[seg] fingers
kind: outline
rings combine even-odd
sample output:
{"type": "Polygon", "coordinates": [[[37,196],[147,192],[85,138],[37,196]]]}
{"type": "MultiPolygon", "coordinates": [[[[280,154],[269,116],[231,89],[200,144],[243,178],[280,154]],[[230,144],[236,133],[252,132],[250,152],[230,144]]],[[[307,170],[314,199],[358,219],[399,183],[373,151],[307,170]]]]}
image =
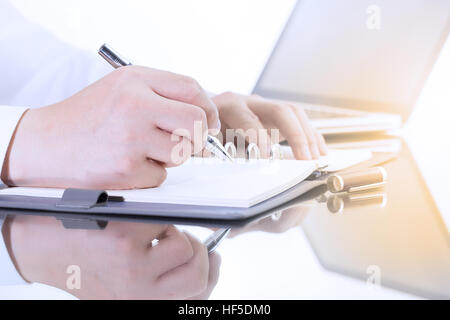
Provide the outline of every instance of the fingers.
{"type": "MultiPolygon", "coordinates": [[[[235,129],[235,133],[249,143],[253,143],[257,144],[263,158],[267,158],[270,154],[271,140],[267,131],[257,116],[249,108],[244,100],[235,95],[234,97],[224,97],[224,103],[219,110],[222,121],[227,127],[235,129]]],[[[230,140],[230,137],[226,136],[227,140],[230,140]]],[[[238,149],[245,146],[238,146],[238,149]]]]}
{"type": "Polygon", "coordinates": [[[311,152],[309,146],[308,140],[304,130],[296,115],[292,109],[288,107],[282,105],[276,104],[271,103],[267,108],[267,112],[271,114],[272,118],[271,120],[280,131],[282,135],[286,138],[293,152],[296,159],[311,160],[312,158],[311,152]]]}
{"type": "Polygon", "coordinates": [[[328,148],[326,144],[326,142],[322,134],[319,133],[316,128],[313,128],[314,132],[315,135],[318,142],[320,154],[323,156],[328,154],[328,148]]]}
{"type": "Polygon", "coordinates": [[[182,164],[184,162],[189,158],[193,151],[193,146],[189,139],[175,135],[159,129],[154,129],[148,140],[148,150],[146,154],[148,157],[164,164],[165,167],[169,167],[182,164]]]}
{"type": "Polygon", "coordinates": [[[202,299],[200,300],[205,300],[209,298],[218,281],[220,272],[221,257],[218,253],[214,253],[209,256],[209,269],[208,282],[206,290],[199,295],[190,297],[189,299],[197,300],[202,299]]]}
{"type": "Polygon", "coordinates": [[[205,112],[207,120],[208,128],[213,129],[220,129],[220,125],[218,111],[216,106],[208,96],[206,92],[202,88],[197,81],[191,78],[173,73],[142,67],[132,66],[126,68],[136,68],[138,71],[147,82],[150,88],[159,95],[167,98],[171,100],[175,100],[200,107],[205,112]]]}
{"type": "Polygon", "coordinates": [[[157,100],[154,93],[149,93],[146,98],[150,104],[160,105],[158,108],[152,108],[149,112],[148,116],[152,119],[158,128],[168,132],[179,136],[183,136],[191,140],[195,147],[199,152],[204,146],[208,129],[207,124],[205,111],[197,106],[190,104],[176,101],[161,97],[156,96],[157,100]]]}
{"type": "Polygon", "coordinates": [[[148,250],[147,264],[154,272],[159,277],[176,268],[185,264],[193,259],[195,252],[191,241],[185,233],[181,232],[174,226],[170,226],[159,238],[158,244],[148,250]]]}
{"type": "Polygon", "coordinates": [[[302,159],[306,160],[317,159],[321,154],[326,154],[327,150],[324,139],[317,132],[312,126],[305,112],[301,107],[281,101],[264,99],[260,97],[253,96],[249,98],[251,108],[258,116],[264,125],[269,125],[278,128],[283,136],[287,139],[296,159],[302,159]]]}
{"type": "MultiPolygon", "coordinates": [[[[115,173],[123,178],[122,184],[120,185],[119,189],[136,189],[157,187],[163,183],[167,176],[167,172],[163,165],[151,159],[142,159],[139,157],[133,158],[123,160],[121,164],[115,168],[118,171],[115,173]]],[[[97,179],[97,184],[107,189],[118,189],[117,184],[112,184],[101,179],[97,179]]],[[[91,187],[95,188],[96,184],[91,187]]]]}
{"type": "Polygon", "coordinates": [[[153,239],[159,239],[166,233],[169,228],[173,228],[173,226],[162,224],[153,224],[141,223],[110,221],[107,228],[105,230],[106,233],[113,234],[114,238],[125,239],[133,239],[134,243],[137,246],[144,248],[148,248],[150,245],[153,239]]]}
{"type": "MultiPolygon", "coordinates": [[[[200,294],[206,290],[208,281],[209,269],[208,253],[205,246],[196,239],[186,233],[186,235],[191,244],[193,251],[193,255],[191,259],[185,263],[159,277],[157,284],[159,290],[164,297],[176,299],[185,298],[200,294]]],[[[166,256],[174,254],[167,252],[166,256]]]]}
{"type": "Polygon", "coordinates": [[[328,152],[323,138],[311,124],[304,110],[299,106],[294,105],[290,105],[291,109],[293,110],[297,117],[297,118],[301,124],[307,138],[309,149],[313,158],[314,159],[318,159],[320,155],[324,155],[328,152]]]}

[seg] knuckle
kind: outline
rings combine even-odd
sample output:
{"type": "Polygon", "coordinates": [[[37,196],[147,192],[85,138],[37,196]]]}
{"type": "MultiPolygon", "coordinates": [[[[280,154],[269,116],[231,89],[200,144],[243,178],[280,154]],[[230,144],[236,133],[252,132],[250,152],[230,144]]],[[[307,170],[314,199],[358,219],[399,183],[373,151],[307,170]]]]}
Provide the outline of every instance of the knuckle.
{"type": "Polygon", "coordinates": [[[288,108],[284,105],[282,104],[274,103],[270,105],[270,109],[273,114],[275,117],[279,117],[285,114],[288,108]]]}
{"type": "Polygon", "coordinates": [[[239,97],[235,94],[236,93],[230,91],[226,91],[221,94],[221,98],[222,97],[227,100],[233,100],[239,97]]]}
{"type": "Polygon", "coordinates": [[[303,117],[308,118],[306,113],[303,107],[299,105],[294,104],[290,104],[290,108],[293,110],[297,111],[299,115],[300,114],[303,117]]]}
{"type": "Polygon", "coordinates": [[[239,123],[236,129],[240,129],[245,130],[245,135],[249,135],[250,137],[253,133],[256,135],[258,134],[256,130],[257,129],[255,125],[255,120],[246,118],[247,119],[242,119],[239,123]],[[253,132],[254,131],[256,132],[253,132]]]}
{"type": "Polygon", "coordinates": [[[227,91],[222,94],[223,99],[226,103],[224,104],[231,106],[237,107],[238,106],[242,106],[243,104],[243,98],[237,94],[230,91],[227,91]]]}
{"type": "Polygon", "coordinates": [[[139,67],[135,66],[128,66],[120,68],[119,68],[114,71],[113,72],[116,81],[122,84],[124,83],[126,84],[132,79],[133,79],[138,76],[139,72],[139,67]]]}
{"type": "Polygon", "coordinates": [[[193,107],[195,108],[191,108],[191,114],[193,123],[194,122],[206,122],[207,116],[206,118],[206,114],[204,110],[198,107],[193,107]]]}
{"type": "Polygon", "coordinates": [[[295,141],[296,142],[302,146],[304,146],[308,145],[308,142],[306,138],[303,134],[294,134],[289,137],[291,141],[295,141]]]}
{"type": "Polygon", "coordinates": [[[195,99],[198,96],[203,92],[203,90],[199,83],[194,79],[190,77],[186,76],[181,76],[181,81],[183,82],[186,96],[191,99],[195,99]]]}

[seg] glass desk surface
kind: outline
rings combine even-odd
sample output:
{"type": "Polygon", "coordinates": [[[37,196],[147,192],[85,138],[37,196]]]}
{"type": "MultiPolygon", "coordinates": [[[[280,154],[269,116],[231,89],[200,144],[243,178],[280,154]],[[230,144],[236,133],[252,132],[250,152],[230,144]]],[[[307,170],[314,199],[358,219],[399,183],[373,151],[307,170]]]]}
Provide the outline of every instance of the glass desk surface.
{"type": "MultiPolygon", "coordinates": [[[[217,250],[221,257],[220,275],[209,299],[371,299],[450,298],[450,241],[449,232],[417,166],[405,143],[396,159],[383,165],[388,173],[388,181],[384,188],[356,194],[333,195],[329,192],[319,193],[297,205],[249,224],[242,228],[235,228],[217,250]]],[[[35,284],[25,287],[0,287],[0,298],[72,298],[68,293],[44,285],[35,284]]],[[[203,227],[179,226],[204,240],[212,231],[203,227]]]]}
{"type": "Polygon", "coordinates": [[[388,182],[384,188],[354,195],[334,195],[328,192],[304,203],[240,229],[232,230],[231,237],[224,242],[219,249],[222,259],[219,282],[211,295],[211,299],[263,298],[274,299],[327,298],[373,298],[377,299],[418,298],[450,298],[450,241],[449,232],[431,196],[407,146],[404,143],[398,158],[384,165],[388,173],[388,182]]]}

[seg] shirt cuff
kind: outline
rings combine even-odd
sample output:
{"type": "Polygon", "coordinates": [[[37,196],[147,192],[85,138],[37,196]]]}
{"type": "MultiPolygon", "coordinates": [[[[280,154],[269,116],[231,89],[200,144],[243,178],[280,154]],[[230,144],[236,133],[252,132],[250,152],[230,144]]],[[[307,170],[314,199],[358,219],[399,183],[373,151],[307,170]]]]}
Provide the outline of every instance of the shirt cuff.
{"type": "MultiPolygon", "coordinates": [[[[20,107],[0,106],[0,165],[0,172],[1,172],[10,141],[18,123],[24,112],[29,108],[20,107]]],[[[4,240],[2,230],[5,216],[0,215],[0,285],[14,285],[27,284],[27,282],[20,276],[11,259],[4,240]]]]}

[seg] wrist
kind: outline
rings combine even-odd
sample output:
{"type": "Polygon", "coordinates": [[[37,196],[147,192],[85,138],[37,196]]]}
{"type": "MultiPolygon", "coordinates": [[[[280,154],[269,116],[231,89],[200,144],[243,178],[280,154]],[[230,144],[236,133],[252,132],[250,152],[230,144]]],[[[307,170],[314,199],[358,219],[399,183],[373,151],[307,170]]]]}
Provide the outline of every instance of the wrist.
{"type": "MultiPolygon", "coordinates": [[[[15,166],[11,167],[11,160],[12,150],[15,149],[15,152],[18,148],[17,143],[18,130],[23,131],[23,125],[24,119],[30,110],[26,110],[22,115],[18,122],[14,131],[12,135],[7,149],[3,163],[1,174],[1,180],[7,185],[14,185],[14,181],[22,178],[23,174],[22,175],[20,169],[24,169],[22,165],[15,166]]],[[[18,153],[21,153],[20,149],[18,153]]]]}
{"type": "Polygon", "coordinates": [[[9,186],[46,186],[44,179],[48,176],[48,171],[55,168],[51,165],[48,148],[55,147],[54,142],[48,139],[49,136],[57,136],[51,132],[52,128],[47,122],[46,117],[48,113],[47,108],[40,108],[38,109],[31,109],[24,113],[19,121],[13,134],[5,157],[2,173],[2,181],[9,186]]]}

